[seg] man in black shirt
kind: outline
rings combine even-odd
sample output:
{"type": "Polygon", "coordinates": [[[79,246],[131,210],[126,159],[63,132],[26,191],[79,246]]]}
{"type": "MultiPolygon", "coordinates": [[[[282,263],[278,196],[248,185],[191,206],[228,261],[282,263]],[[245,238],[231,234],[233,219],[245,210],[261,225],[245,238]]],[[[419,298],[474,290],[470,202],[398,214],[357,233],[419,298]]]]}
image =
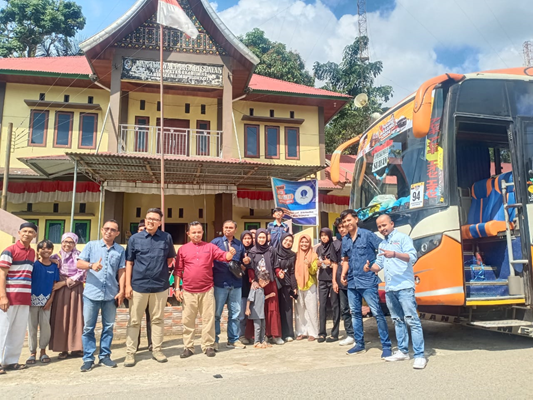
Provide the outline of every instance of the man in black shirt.
{"type": "Polygon", "coordinates": [[[161,350],[164,331],[164,309],[168,295],[169,281],[169,267],[176,255],[171,235],[159,229],[163,215],[160,209],[152,208],[147,211],[145,221],[146,229],[132,236],[129,240],[126,253],[126,296],[130,302],[130,317],[127,332],[127,339],[126,343],[127,353],[124,365],[129,368],[135,365],[135,356],[138,344],[138,338],[142,317],[147,306],[151,318],[153,351],[152,358],[159,362],[166,362],[167,359],[161,350]]]}

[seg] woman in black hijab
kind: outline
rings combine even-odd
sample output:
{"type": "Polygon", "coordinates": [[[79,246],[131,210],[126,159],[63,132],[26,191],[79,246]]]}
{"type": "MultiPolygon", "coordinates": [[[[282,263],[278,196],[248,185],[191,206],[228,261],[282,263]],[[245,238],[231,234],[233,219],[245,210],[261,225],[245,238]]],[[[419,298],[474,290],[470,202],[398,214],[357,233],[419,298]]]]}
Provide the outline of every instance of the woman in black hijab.
{"type": "MultiPolygon", "coordinates": [[[[251,338],[247,338],[245,334],[246,328],[246,324],[248,319],[245,313],[246,310],[247,300],[250,291],[251,283],[250,279],[247,273],[244,273],[242,277],[242,284],[241,307],[241,312],[239,317],[240,323],[240,341],[245,344],[249,344],[251,338]]],[[[244,257],[243,261],[247,258],[249,258],[249,254],[253,246],[253,236],[251,232],[246,230],[241,233],[240,239],[244,247],[244,257]]],[[[243,271],[246,271],[247,266],[243,263],[241,266],[243,269],[243,271]]]]}
{"type": "Polygon", "coordinates": [[[265,316],[266,328],[265,335],[271,338],[271,342],[280,345],[285,343],[281,338],[281,325],[279,309],[279,303],[277,287],[274,274],[275,254],[275,249],[269,246],[268,241],[268,233],[266,229],[258,229],[256,232],[256,238],[254,247],[250,250],[251,266],[249,270],[249,274],[253,287],[258,286],[257,275],[260,270],[266,270],[270,278],[270,283],[262,289],[264,289],[265,298],[273,292],[274,296],[270,297],[265,300],[265,316]]]}
{"type": "Polygon", "coordinates": [[[293,311],[293,298],[297,293],[297,284],[294,272],[296,253],[292,251],[293,241],[294,239],[292,234],[284,232],[276,248],[275,263],[275,270],[278,281],[279,304],[281,321],[282,336],[286,342],[292,342],[294,338],[293,311]]]}
{"type": "Polygon", "coordinates": [[[332,279],[333,264],[338,263],[337,257],[337,253],[333,244],[333,232],[328,228],[322,228],[320,232],[320,237],[321,243],[317,250],[319,269],[318,277],[319,281],[319,336],[317,341],[321,343],[325,341],[330,342],[338,341],[340,318],[340,301],[337,293],[333,290],[332,279]],[[330,299],[333,316],[333,325],[330,336],[326,338],[326,312],[328,299],[330,299]]]}

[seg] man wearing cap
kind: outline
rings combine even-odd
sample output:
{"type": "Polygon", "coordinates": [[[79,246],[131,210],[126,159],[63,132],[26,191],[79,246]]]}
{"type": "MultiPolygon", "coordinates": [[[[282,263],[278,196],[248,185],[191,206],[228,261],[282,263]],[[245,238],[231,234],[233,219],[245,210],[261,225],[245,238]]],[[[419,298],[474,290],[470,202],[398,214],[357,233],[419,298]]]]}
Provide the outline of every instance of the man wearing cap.
{"type": "Polygon", "coordinates": [[[6,248],[0,255],[0,375],[6,371],[26,369],[26,365],[18,363],[23,346],[31,302],[31,278],[35,256],[35,252],[29,245],[38,233],[36,224],[26,222],[21,225],[18,233],[19,239],[16,243],[6,248]]]}
{"type": "Polygon", "coordinates": [[[283,214],[283,210],[280,208],[274,208],[272,212],[272,216],[273,216],[275,220],[269,223],[267,227],[267,232],[268,230],[270,245],[275,248],[279,242],[281,237],[284,232],[290,233],[289,227],[286,223],[282,221],[283,214]]]}

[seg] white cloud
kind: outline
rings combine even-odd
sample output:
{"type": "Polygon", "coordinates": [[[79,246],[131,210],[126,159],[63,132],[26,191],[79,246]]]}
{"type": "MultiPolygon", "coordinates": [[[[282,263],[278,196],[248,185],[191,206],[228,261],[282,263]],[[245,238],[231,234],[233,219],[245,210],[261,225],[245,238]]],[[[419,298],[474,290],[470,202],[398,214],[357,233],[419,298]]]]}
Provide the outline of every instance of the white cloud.
{"type": "MultiPolygon", "coordinates": [[[[396,7],[392,12],[383,14],[378,11],[368,14],[368,24],[371,60],[381,60],[384,65],[383,73],[378,79],[378,83],[392,85],[396,92],[392,104],[414,91],[426,79],[445,72],[470,72],[481,70],[521,66],[523,62],[522,53],[522,42],[533,38],[531,23],[533,19],[533,8],[528,0],[503,1],[499,0],[442,0],[438,2],[423,0],[396,0],[396,7]],[[449,56],[442,62],[438,56],[438,50],[445,50],[449,56]],[[452,57],[455,51],[461,56],[452,57]]],[[[310,70],[315,61],[340,61],[344,47],[355,39],[358,31],[356,14],[347,14],[338,19],[327,5],[331,0],[317,1],[311,5],[299,0],[240,0],[236,5],[220,12],[220,16],[235,34],[240,35],[256,27],[262,29],[270,39],[283,42],[290,48],[299,52],[310,70]]]]}

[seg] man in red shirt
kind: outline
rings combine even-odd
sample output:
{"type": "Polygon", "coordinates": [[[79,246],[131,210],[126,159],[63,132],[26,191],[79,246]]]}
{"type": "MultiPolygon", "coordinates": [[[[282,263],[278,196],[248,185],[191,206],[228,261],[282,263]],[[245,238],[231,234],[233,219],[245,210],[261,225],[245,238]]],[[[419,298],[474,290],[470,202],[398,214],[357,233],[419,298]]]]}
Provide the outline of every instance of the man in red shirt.
{"type": "Polygon", "coordinates": [[[35,252],[29,245],[38,232],[35,224],[26,222],[21,225],[19,231],[19,240],[14,244],[6,248],[0,255],[0,374],[4,374],[6,370],[19,370],[27,367],[23,364],[18,364],[24,341],[31,302],[31,278],[35,256],[35,252]]]}
{"type": "Polygon", "coordinates": [[[194,354],[194,336],[196,315],[200,312],[202,319],[202,340],[201,347],[203,352],[209,357],[215,357],[214,345],[215,341],[215,305],[213,271],[213,261],[231,261],[236,249],[230,247],[228,252],[223,251],[216,245],[202,241],[203,233],[203,227],[197,220],[188,225],[187,235],[191,241],[180,248],[176,257],[176,267],[174,273],[176,277],[174,285],[176,299],[182,302],[183,309],[182,313],[184,350],[180,357],[187,358],[194,354]],[[182,288],[179,288],[180,277],[183,281],[182,288]]]}

